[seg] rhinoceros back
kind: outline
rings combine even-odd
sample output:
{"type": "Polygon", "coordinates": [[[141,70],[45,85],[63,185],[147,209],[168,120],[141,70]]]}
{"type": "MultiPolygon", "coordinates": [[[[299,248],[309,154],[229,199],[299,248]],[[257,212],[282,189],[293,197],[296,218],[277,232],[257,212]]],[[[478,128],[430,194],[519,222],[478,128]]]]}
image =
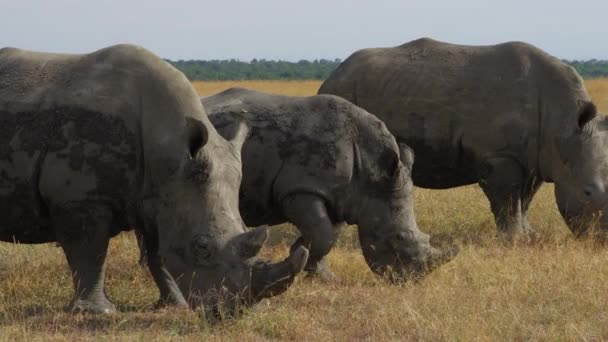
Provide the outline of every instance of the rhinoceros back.
{"type": "MultiPolygon", "coordinates": [[[[447,188],[476,182],[478,178],[475,164],[483,158],[505,153],[531,169],[536,169],[538,125],[541,106],[560,108],[559,101],[573,101],[579,95],[571,94],[571,89],[582,88],[575,72],[555,58],[528,44],[515,42],[489,46],[469,46],[449,44],[424,38],[396,47],[359,50],[345,60],[320,88],[319,93],[335,94],[350,100],[383,120],[398,140],[406,143],[414,149],[416,157],[412,176],[416,185],[429,188],[447,188]]],[[[572,104],[566,103],[563,108],[571,108],[572,104]]]]}
{"type": "MultiPolygon", "coordinates": [[[[122,63],[117,56],[138,48],[124,46],[105,49],[89,55],[66,55],[39,53],[9,48],[0,51],[0,240],[30,243],[54,241],[50,218],[55,205],[68,206],[79,203],[104,203],[111,207],[119,217],[125,217],[141,176],[140,156],[142,152],[138,131],[141,120],[139,115],[141,95],[136,88],[138,65],[129,66],[125,57],[122,63]]],[[[116,227],[124,226],[127,222],[117,222],[116,227]]]]}

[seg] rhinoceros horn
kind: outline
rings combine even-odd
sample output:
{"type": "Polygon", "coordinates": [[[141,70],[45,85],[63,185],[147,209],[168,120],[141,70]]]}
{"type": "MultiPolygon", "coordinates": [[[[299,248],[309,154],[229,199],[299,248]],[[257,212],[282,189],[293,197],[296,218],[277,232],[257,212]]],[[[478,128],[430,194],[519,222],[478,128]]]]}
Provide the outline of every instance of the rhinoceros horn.
{"type": "Polygon", "coordinates": [[[267,225],[263,225],[249,231],[245,233],[238,237],[237,245],[238,251],[238,255],[244,258],[250,258],[256,256],[268,238],[269,234],[269,228],[267,225]]]}
{"type": "Polygon", "coordinates": [[[308,259],[309,252],[305,247],[301,246],[284,260],[278,263],[271,264],[265,263],[259,263],[255,265],[252,270],[251,281],[251,295],[257,300],[278,295],[285,291],[293,282],[296,275],[302,271],[308,259]]]}

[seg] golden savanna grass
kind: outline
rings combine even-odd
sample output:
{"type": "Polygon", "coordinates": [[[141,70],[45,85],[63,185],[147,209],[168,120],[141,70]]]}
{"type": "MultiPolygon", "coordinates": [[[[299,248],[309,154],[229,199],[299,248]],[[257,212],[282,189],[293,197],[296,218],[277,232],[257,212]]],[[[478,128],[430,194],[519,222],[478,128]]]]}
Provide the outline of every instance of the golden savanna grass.
{"type": "Polygon", "coordinates": [[[277,81],[273,80],[263,81],[229,81],[207,82],[195,81],[193,84],[196,90],[203,96],[211,95],[232,87],[239,87],[259,90],[268,92],[294,96],[306,96],[316,94],[322,82],[314,80],[304,81],[277,81]]]}
{"type": "MultiPolygon", "coordinates": [[[[331,285],[301,277],[284,295],[263,302],[239,319],[210,327],[190,311],[154,311],[150,308],[158,293],[148,273],[137,265],[137,251],[132,234],[123,234],[112,240],[108,258],[107,287],[110,296],[122,312],[111,316],[72,315],[62,312],[73,292],[65,259],[60,249],[51,244],[36,246],[0,244],[0,341],[25,340],[83,340],[87,339],[162,340],[308,340],[312,341],[335,340],[483,340],[608,340],[608,249],[597,246],[589,241],[576,241],[570,235],[556,209],[551,185],[545,185],[533,201],[530,222],[540,231],[542,238],[536,242],[507,246],[495,239],[495,229],[486,199],[476,185],[443,191],[417,189],[415,193],[417,218],[422,229],[432,234],[438,244],[458,243],[463,251],[454,261],[420,281],[396,286],[384,283],[369,271],[356,245],[354,227],[345,228],[337,247],[330,254],[330,265],[341,280],[331,285]]],[[[201,95],[209,95],[232,85],[294,95],[314,94],[321,82],[244,81],[240,82],[194,82],[201,95]]],[[[608,112],[608,80],[592,80],[587,83],[591,94],[603,112],[608,112]]],[[[286,254],[287,248],[284,241],[266,249],[264,255],[277,259],[286,254]]]]}
{"type": "Polygon", "coordinates": [[[586,86],[588,91],[601,112],[608,115],[608,79],[604,78],[597,78],[599,79],[586,80],[586,86]]]}

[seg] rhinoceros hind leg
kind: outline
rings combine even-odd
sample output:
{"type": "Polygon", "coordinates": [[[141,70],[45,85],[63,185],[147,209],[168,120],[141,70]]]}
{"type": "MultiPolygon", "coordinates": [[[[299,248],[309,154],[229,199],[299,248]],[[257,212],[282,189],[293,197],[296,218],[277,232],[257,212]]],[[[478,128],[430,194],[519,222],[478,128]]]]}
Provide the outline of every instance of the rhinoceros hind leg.
{"type": "Polygon", "coordinates": [[[54,225],[58,240],[64,251],[71,270],[75,292],[74,298],[68,308],[70,312],[111,313],[116,311],[114,306],[107,298],[104,287],[105,279],[105,260],[110,237],[110,226],[113,220],[111,211],[101,207],[88,207],[74,207],[67,209],[63,208],[54,211],[53,216],[54,225]]]}
{"type": "Polygon", "coordinates": [[[332,281],[336,279],[335,275],[328,269],[325,257],[333,247],[336,237],[336,231],[327,211],[324,200],[317,196],[310,194],[296,194],[288,196],[284,199],[283,204],[284,211],[288,221],[294,224],[301,233],[301,237],[291,246],[291,252],[295,251],[299,246],[304,246],[310,250],[308,261],[304,269],[312,276],[316,276],[325,281],[332,281]]]}

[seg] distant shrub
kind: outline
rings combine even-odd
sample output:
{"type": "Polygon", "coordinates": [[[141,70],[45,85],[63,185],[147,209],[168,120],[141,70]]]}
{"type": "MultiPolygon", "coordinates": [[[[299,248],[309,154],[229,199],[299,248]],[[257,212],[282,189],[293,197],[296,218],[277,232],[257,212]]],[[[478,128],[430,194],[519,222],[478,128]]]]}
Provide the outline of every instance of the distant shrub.
{"type": "MultiPolygon", "coordinates": [[[[232,80],[324,80],[341,64],[341,59],[328,60],[320,59],[311,61],[303,60],[295,62],[256,59],[246,62],[234,59],[228,60],[188,60],[168,61],[185,74],[191,80],[209,81],[232,80]]],[[[563,61],[573,66],[583,78],[591,78],[608,77],[608,60],[600,60],[593,59],[584,61],[575,60],[571,61],[563,61]]]]}
{"type": "Polygon", "coordinates": [[[572,61],[563,61],[574,67],[582,77],[587,78],[591,78],[608,77],[608,60],[604,60],[590,59],[592,60],[580,61],[576,60],[572,61]]]}
{"type": "Polygon", "coordinates": [[[232,59],[230,60],[211,60],[207,61],[197,60],[188,60],[168,61],[181,71],[191,80],[211,81],[228,80],[319,80],[326,79],[338,66],[341,62],[339,59],[331,60],[322,59],[313,61],[301,60],[297,62],[280,61],[273,61],[262,59],[257,59],[247,62],[232,59]]]}

